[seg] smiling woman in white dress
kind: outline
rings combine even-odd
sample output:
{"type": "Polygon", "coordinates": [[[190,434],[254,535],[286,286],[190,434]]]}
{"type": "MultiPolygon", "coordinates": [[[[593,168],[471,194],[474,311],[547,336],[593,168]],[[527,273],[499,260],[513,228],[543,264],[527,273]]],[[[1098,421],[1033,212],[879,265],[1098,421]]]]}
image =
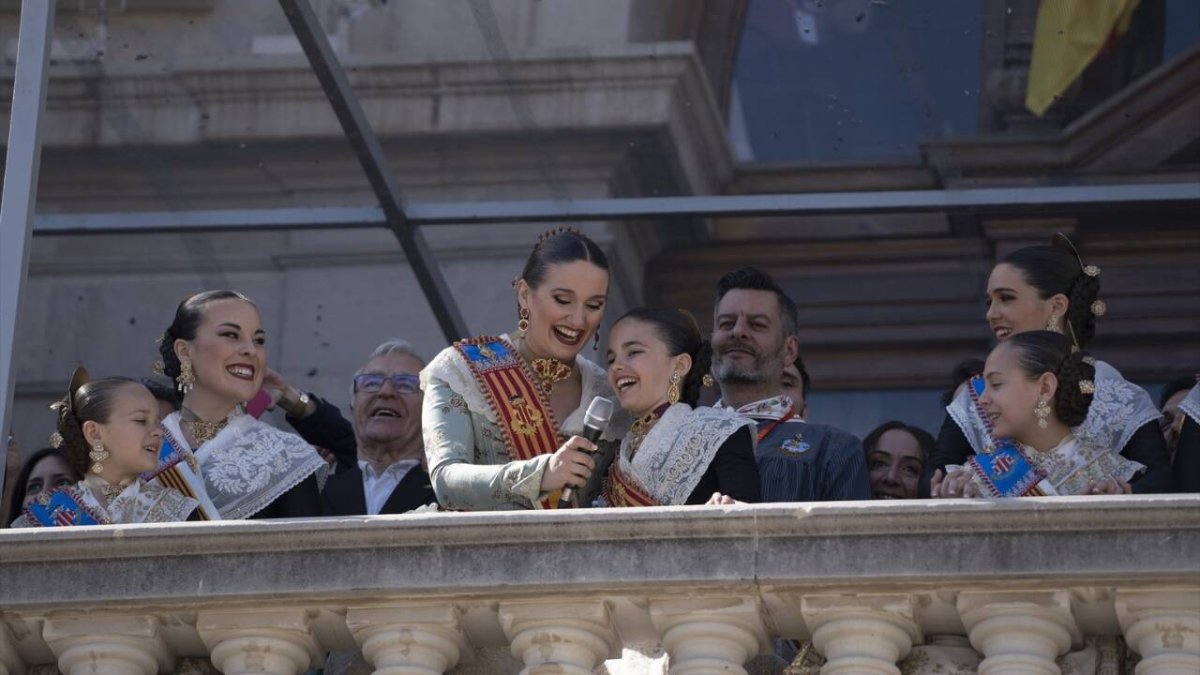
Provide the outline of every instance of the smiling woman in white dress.
{"type": "Polygon", "coordinates": [[[243,405],[260,391],[266,369],[265,335],[257,307],[244,294],[220,289],[193,295],[179,304],[172,324],[165,332],[160,344],[163,372],[174,380],[183,397],[181,410],[166,417],[162,422],[164,441],[155,479],[199,500],[203,519],[231,519],[318,516],[321,511],[316,472],[325,463],[315,449],[295,434],[284,432],[245,414],[243,405]]]}
{"type": "Polygon", "coordinates": [[[439,353],[420,374],[424,392],[422,426],[428,466],[437,498],[443,508],[458,510],[557,508],[560,492],[567,486],[577,487],[575,505],[589,505],[599,486],[600,478],[629,424],[625,415],[613,416],[597,447],[581,437],[586,409],[595,396],[613,397],[603,369],[579,354],[597,335],[606,305],[609,277],[606,255],[592,240],[573,230],[557,230],[541,237],[515,284],[518,318],[516,334],[478,337],[456,343],[439,353]]]}

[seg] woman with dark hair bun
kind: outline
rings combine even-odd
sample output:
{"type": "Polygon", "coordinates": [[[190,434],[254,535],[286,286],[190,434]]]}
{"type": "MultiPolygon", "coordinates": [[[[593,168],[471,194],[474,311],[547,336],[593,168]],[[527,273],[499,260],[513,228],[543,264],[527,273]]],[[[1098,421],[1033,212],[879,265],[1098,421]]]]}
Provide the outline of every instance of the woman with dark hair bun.
{"type": "Polygon", "coordinates": [[[177,489],[200,501],[203,519],[283,518],[321,515],[316,473],[325,463],[315,449],[298,436],[275,428],[246,414],[243,406],[261,390],[266,368],[265,335],[257,307],[245,296],[232,290],[206,291],[186,298],[177,307],[173,321],[164,333],[159,345],[163,373],[174,381],[182,396],[180,409],[162,420],[164,438],[159,467],[152,475],[157,482],[177,489]]]}
{"type": "Polygon", "coordinates": [[[969,459],[964,466],[947,466],[947,481],[955,479],[963,485],[959,495],[989,497],[1131,493],[1130,481],[1147,467],[1124,458],[1113,448],[1095,445],[1074,431],[1087,418],[1097,393],[1096,370],[1084,353],[1072,350],[1070,339],[1052,331],[1030,331],[1017,334],[994,348],[985,365],[983,376],[986,383],[984,392],[975,398],[974,413],[989,432],[989,450],[969,459]]]}
{"type": "Polygon", "coordinates": [[[629,435],[623,440],[608,473],[601,499],[605,506],[639,506],[760,501],[760,480],[754,449],[753,421],[731,411],[696,406],[701,388],[709,376],[712,353],[710,345],[702,337],[694,317],[678,309],[640,308],[630,311],[614,324],[609,334],[608,379],[622,405],[635,419],[629,435]]]}
{"type": "MultiPolygon", "coordinates": [[[[1070,240],[1059,233],[1049,246],[1031,246],[1014,251],[994,267],[988,282],[986,319],[998,343],[1002,344],[1025,331],[1048,331],[1061,334],[1074,352],[1085,348],[1095,333],[1097,319],[1106,313],[1105,303],[1099,299],[1100,268],[1084,264],[1070,240]]],[[[1136,493],[1174,492],[1176,488],[1168,451],[1158,427],[1158,411],[1146,390],[1124,379],[1116,369],[1103,361],[1094,361],[1096,394],[1089,413],[1074,424],[1074,435],[1092,446],[1121,452],[1123,456],[1146,467],[1131,485],[1136,493]]],[[[948,414],[922,479],[922,490],[928,489],[936,473],[948,465],[961,465],[988,447],[988,432],[973,408],[972,393],[976,398],[983,393],[984,380],[976,375],[946,408],[948,414]]],[[[941,482],[939,494],[930,489],[930,496],[957,496],[960,479],[941,482]]]]}
{"type": "Polygon", "coordinates": [[[430,475],[440,506],[462,510],[557,508],[562,490],[576,487],[577,505],[589,505],[599,489],[600,479],[629,423],[621,413],[611,419],[597,445],[582,437],[585,411],[595,397],[613,398],[602,368],[579,354],[597,335],[606,304],[609,276],[606,255],[591,239],[575,231],[562,229],[543,235],[530,254],[520,277],[515,282],[518,321],[516,333],[461,340],[438,354],[421,373],[423,438],[430,475]]]}
{"type": "Polygon", "coordinates": [[[198,502],[173,489],[145,482],[140,475],[155,468],[162,437],[156,400],[142,384],[127,378],[109,378],[91,381],[83,368],[77,368],[74,374],[67,395],[52,406],[59,416],[54,443],[63,450],[73,471],[85,477],[80,482],[53,490],[43,490],[38,497],[25,505],[23,514],[12,523],[12,527],[50,527],[103,524],[184,521],[197,509],[198,502]]]}

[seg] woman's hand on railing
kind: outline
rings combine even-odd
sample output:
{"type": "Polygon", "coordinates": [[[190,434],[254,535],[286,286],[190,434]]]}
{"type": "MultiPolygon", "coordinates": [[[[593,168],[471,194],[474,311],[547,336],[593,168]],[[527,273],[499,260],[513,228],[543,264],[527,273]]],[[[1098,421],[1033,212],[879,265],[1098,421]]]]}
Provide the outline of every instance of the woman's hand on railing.
{"type": "Polygon", "coordinates": [[[978,487],[970,479],[968,471],[957,471],[947,475],[940,469],[935,472],[931,481],[930,494],[932,498],[975,498],[980,496],[978,487]]]}
{"type": "Polygon", "coordinates": [[[706,503],[706,505],[723,505],[742,504],[747,503],[732,498],[719,492],[715,492],[706,503]]]}
{"type": "Polygon", "coordinates": [[[544,472],[540,487],[541,491],[545,493],[561,489],[569,485],[577,488],[586,484],[595,468],[595,463],[590,454],[596,452],[597,448],[594,444],[580,436],[572,436],[552,455],[544,472]]]}

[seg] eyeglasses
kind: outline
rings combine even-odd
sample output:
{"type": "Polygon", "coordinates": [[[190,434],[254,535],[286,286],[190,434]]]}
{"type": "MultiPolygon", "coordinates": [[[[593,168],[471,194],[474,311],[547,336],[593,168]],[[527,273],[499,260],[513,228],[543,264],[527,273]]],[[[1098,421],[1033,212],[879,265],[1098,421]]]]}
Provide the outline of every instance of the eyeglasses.
{"type": "Polygon", "coordinates": [[[365,373],[354,376],[354,382],[355,392],[377,393],[382,389],[385,381],[390,380],[395,391],[401,394],[414,394],[420,392],[419,379],[417,375],[406,373],[388,375],[381,373],[365,373]]]}

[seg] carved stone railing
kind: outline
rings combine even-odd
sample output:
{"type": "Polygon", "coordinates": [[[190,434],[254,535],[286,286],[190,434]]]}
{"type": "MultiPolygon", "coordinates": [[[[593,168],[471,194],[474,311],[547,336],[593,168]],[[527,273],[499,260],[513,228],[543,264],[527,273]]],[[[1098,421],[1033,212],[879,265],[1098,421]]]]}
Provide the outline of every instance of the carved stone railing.
{"type": "Polygon", "coordinates": [[[895,662],[932,634],[964,634],[985,657],[980,673],[1058,673],[1053,659],[1086,636],[1122,635],[1142,657],[1139,674],[1194,673],[1200,668],[1200,495],[1029,499],[1004,501],[783,504],[754,506],[657,508],[546,513],[457,513],[266,522],[233,522],[0,531],[0,673],[24,673],[36,664],[57,663],[63,673],[168,673],[181,657],[205,657],[226,673],[301,673],[324,662],[327,652],[358,652],[381,673],[504,673],[591,673],[609,659],[608,672],[648,672],[631,661],[633,645],[657,645],[668,654],[672,674],[739,673],[747,659],[771,650],[773,638],[809,639],[829,660],[822,673],[896,673],[895,662]]]}

